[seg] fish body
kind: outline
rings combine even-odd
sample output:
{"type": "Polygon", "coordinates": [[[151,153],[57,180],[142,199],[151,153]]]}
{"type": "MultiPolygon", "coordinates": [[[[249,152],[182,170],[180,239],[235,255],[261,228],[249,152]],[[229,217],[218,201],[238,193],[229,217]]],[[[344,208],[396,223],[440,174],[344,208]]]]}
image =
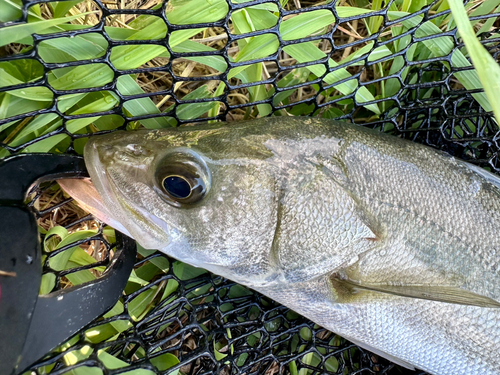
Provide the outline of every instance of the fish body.
{"type": "MultiPolygon", "coordinates": [[[[85,149],[85,158],[91,177],[102,203],[94,210],[98,216],[130,235],[146,248],[158,249],[182,261],[211,271],[254,289],[291,308],[320,325],[378,354],[409,368],[417,367],[433,374],[500,374],[500,181],[497,177],[484,170],[430,148],[353,125],[324,119],[276,117],[232,124],[206,124],[201,126],[131,132],[122,132],[91,138],[85,149]]],[[[77,188],[66,187],[78,199],[77,188]]]]}

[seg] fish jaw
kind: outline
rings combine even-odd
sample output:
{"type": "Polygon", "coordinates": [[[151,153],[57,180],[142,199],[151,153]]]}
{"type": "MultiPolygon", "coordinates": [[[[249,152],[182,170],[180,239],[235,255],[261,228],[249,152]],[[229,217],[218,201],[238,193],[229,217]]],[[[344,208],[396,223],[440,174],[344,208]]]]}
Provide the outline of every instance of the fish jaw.
{"type": "Polygon", "coordinates": [[[83,179],[65,179],[57,180],[62,189],[76,201],[77,201],[84,210],[90,213],[99,220],[111,226],[126,235],[130,236],[130,234],[124,226],[115,219],[104,203],[100,195],[93,184],[90,178],[83,179]]]}

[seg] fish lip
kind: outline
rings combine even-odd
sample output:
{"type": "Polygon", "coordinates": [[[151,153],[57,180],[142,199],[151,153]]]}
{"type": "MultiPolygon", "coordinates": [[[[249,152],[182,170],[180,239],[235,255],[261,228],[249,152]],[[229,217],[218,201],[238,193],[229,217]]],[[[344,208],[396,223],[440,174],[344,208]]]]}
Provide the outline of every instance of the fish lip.
{"type": "Polygon", "coordinates": [[[96,188],[102,201],[108,206],[111,203],[117,204],[118,202],[108,202],[111,200],[106,198],[112,197],[112,191],[109,180],[106,176],[97,147],[95,145],[94,139],[91,138],[87,143],[84,150],[85,163],[90,177],[92,182],[96,188]],[[101,173],[99,172],[99,168],[103,172],[101,173]],[[102,194],[103,191],[106,194],[102,194]]]}

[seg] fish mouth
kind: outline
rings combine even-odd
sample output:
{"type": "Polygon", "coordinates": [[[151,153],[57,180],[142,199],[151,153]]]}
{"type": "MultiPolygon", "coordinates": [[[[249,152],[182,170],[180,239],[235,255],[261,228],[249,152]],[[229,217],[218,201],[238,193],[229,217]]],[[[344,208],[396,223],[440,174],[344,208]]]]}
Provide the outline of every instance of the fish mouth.
{"type": "Polygon", "coordinates": [[[99,220],[111,226],[126,235],[131,236],[130,232],[123,226],[114,211],[120,207],[119,202],[113,199],[114,193],[99,156],[99,151],[90,139],[85,148],[85,162],[90,178],[78,179],[61,179],[57,181],[63,190],[75,200],[86,211],[90,213],[99,220]],[[115,210],[110,210],[111,206],[115,210]]]}
{"type": "Polygon", "coordinates": [[[124,234],[130,236],[130,234],[126,228],[119,222],[114,219],[112,214],[105,205],[103,200],[89,177],[84,179],[62,179],[57,181],[63,190],[75,200],[86,211],[90,213],[99,220],[111,226],[124,234]]]}

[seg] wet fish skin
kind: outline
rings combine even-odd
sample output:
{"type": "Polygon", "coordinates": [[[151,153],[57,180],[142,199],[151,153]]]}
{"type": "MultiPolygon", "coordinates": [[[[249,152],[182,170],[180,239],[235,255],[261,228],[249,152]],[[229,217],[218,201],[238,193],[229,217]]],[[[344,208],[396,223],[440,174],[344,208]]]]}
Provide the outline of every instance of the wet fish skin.
{"type": "Polygon", "coordinates": [[[500,250],[500,184],[498,178],[481,169],[429,148],[352,125],[322,119],[277,117],[236,124],[218,124],[127,133],[119,132],[90,139],[85,150],[85,158],[92,180],[113,223],[119,223],[144,247],[158,249],[180,260],[209,270],[255,289],[340,335],[405,366],[420,368],[434,374],[500,374],[500,280],[499,276],[500,250]],[[200,179],[209,191],[192,203],[178,203],[162,190],[163,174],[178,163],[202,170],[200,179]]]}

